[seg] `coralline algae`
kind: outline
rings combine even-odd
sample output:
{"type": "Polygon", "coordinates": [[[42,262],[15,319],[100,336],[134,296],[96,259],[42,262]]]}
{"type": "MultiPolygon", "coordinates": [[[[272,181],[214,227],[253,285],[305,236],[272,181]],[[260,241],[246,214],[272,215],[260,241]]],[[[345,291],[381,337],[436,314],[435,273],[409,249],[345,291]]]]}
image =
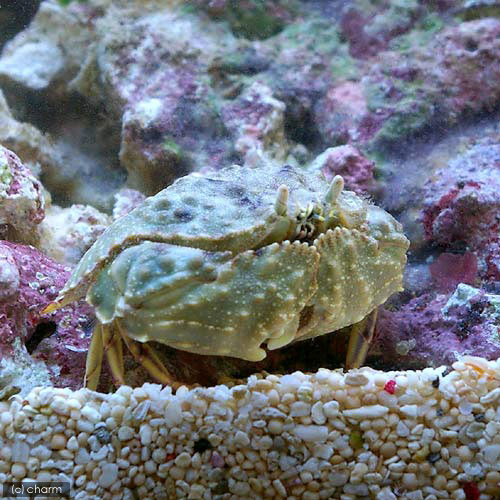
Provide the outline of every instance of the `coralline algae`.
{"type": "MultiPolygon", "coordinates": [[[[55,262],[41,253],[33,247],[4,241],[0,241],[0,277],[2,289],[0,296],[0,358],[3,363],[22,359],[25,367],[29,369],[33,359],[44,364],[45,369],[38,363],[41,370],[46,372],[52,383],[77,389],[81,385],[89,339],[85,331],[85,326],[92,316],[90,308],[85,304],[78,304],[57,313],[49,320],[41,317],[41,310],[54,298],[69,276],[69,269],[55,262]]],[[[19,377],[19,383],[24,391],[33,384],[28,375],[16,372],[19,377]]],[[[3,364],[3,370],[10,371],[9,366],[3,364]]]]}
{"type": "Polygon", "coordinates": [[[488,359],[494,360],[500,357],[500,344],[499,331],[500,319],[498,311],[500,295],[490,294],[466,284],[458,284],[453,293],[432,295],[432,293],[425,293],[413,299],[395,311],[383,309],[377,329],[378,333],[373,350],[388,364],[392,364],[394,359],[410,367],[419,367],[453,363],[460,355],[479,354],[488,359]],[[408,347],[404,353],[402,342],[408,347]]]}

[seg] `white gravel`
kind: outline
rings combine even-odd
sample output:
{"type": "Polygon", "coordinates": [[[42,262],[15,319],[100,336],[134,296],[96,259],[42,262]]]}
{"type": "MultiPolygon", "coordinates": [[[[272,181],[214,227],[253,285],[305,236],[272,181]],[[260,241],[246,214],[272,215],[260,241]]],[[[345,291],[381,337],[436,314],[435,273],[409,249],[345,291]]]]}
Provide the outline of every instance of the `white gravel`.
{"type": "Polygon", "coordinates": [[[72,498],[79,500],[117,500],[178,498],[197,499],[321,499],[430,500],[442,499],[459,500],[492,500],[500,498],[500,361],[490,362],[467,356],[448,374],[444,367],[413,372],[377,372],[367,368],[347,373],[322,369],[312,376],[298,372],[282,376],[251,376],[244,385],[192,389],[180,388],[174,396],[171,390],[151,383],[138,388],[121,387],[113,394],[100,394],[83,389],[75,392],[66,389],[36,388],[23,399],[18,395],[0,403],[0,483],[17,480],[69,481],[72,485],[72,498]]]}

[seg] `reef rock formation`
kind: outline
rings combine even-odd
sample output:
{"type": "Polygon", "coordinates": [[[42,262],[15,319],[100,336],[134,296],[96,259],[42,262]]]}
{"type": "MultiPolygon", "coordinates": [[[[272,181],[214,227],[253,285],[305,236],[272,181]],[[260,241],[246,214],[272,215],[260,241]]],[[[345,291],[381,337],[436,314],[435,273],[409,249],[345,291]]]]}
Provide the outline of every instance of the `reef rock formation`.
{"type": "Polygon", "coordinates": [[[45,214],[44,209],[45,204],[41,184],[32,174],[28,168],[24,166],[16,155],[0,145],[0,237],[31,243],[36,242],[36,227],[43,219],[45,214]]]}
{"type": "Polygon", "coordinates": [[[81,386],[89,340],[85,327],[92,317],[89,305],[79,303],[55,314],[50,319],[42,318],[41,311],[56,295],[69,276],[69,268],[65,268],[44,255],[33,247],[4,241],[0,241],[0,367],[2,377],[7,377],[11,382],[25,393],[35,386],[44,385],[57,385],[77,388],[81,386]]]}

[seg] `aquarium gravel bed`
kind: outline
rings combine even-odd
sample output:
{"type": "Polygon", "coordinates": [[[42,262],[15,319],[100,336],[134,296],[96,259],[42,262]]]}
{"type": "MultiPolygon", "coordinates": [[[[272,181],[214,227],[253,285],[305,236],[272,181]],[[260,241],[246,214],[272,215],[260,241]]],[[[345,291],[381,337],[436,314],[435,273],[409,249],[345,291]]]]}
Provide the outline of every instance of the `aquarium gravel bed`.
{"type": "Polygon", "coordinates": [[[182,386],[174,396],[171,388],[149,383],[135,389],[124,385],[112,394],[47,387],[34,389],[24,398],[18,395],[0,404],[0,482],[30,478],[42,481],[70,481],[74,499],[234,499],[241,498],[334,499],[351,500],[369,498],[379,500],[494,499],[500,496],[500,361],[488,362],[480,358],[466,357],[452,366],[401,372],[381,372],[366,368],[347,372],[320,369],[316,374],[253,375],[242,385],[189,389],[182,386]]]}

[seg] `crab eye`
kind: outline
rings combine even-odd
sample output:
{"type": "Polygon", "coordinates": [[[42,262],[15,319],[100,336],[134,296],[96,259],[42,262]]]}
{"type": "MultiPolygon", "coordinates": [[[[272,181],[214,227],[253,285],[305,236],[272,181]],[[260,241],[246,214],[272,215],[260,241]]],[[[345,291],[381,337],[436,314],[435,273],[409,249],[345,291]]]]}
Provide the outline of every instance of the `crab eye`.
{"type": "Polygon", "coordinates": [[[327,192],[325,198],[326,203],[333,205],[337,202],[338,197],[344,188],[344,181],[341,175],[336,175],[333,179],[327,192]]]}
{"type": "Polygon", "coordinates": [[[274,208],[277,215],[286,216],[287,212],[287,204],[289,195],[289,191],[287,186],[283,184],[278,189],[277,199],[276,199],[274,208]]]}

